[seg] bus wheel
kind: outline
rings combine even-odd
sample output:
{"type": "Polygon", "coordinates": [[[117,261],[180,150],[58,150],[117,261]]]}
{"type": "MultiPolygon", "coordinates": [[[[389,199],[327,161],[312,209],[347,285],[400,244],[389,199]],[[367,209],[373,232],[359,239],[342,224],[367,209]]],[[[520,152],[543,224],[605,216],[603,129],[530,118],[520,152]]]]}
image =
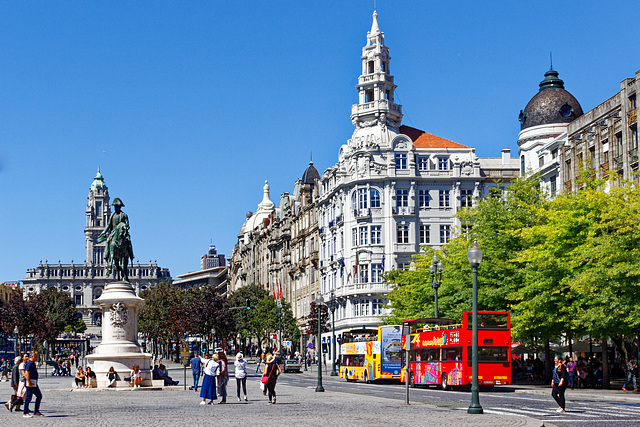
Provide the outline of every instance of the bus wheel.
{"type": "Polygon", "coordinates": [[[449,386],[447,383],[447,374],[445,373],[442,374],[441,383],[441,389],[444,390],[449,390],[450,387],[449,386]]]}
{"type": "Polygon", "coordinates": [[[409,381],[410,387],[415,388],[416,388],[415,379],[413,372],[410,373],[409,381]]]}
{"type": "Polygon", "coordinates": [[[371,382],[369,378],[368,372],[366,370],[364,373],[365,383],[370,384],[371,382]]]}

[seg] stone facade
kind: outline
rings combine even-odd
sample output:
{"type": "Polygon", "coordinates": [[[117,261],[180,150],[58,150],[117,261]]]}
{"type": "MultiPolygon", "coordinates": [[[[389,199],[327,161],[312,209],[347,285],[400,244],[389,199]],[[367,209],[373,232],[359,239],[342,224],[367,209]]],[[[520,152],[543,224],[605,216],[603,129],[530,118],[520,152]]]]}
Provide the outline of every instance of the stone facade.
{"type": "Polygon", "coordinates": [[[336,333],[357,327],[375,327],[380,325],[390,285],[382,281],[381,274],[389,270],[409,267],[413,255],[420,252],[422,246],[439,248],[458,232],[460,225],[453,216],[459,210],[472,205],[478,197],[483,197],[499,179],[505,185],[519,175],[518,159],[511,158],[509,149],[504,149],[500,158],[478,158],[473,148],[406,126],[402,126],[402,107],[394,102],[394,77],[391,72],[389,51],[374,12],[372,28],[367,34],[367,42],[362,51],[362,70],[357,86],[359,102],[352,106],[351,118],[355,129],[350,139],[339,150],[337,163],[321,175],[318,205],[320,248],[320,291],[326,302],[333,292],[337,296],[336,333]]]}
{"type": "MultiPolygon", "coordinates": [[[[84,263],[78,263],[62,264],[59,260],[56,265],[41,261],[37,267],[28,269],[23,280],[23,291],[26,296],[39,293],[43,288],[54,287],[67,293],[75,301],[78,314],[82,318],[87,326],[87,333],[101,334],[101,326],[102,312],[95,302],[103,293],[106,283],[114,280],[114,275],[107,274],[108,265],[104,261],[104,242],[97,242],[97,237],[105,229],[111,214],[109,191],[99,170],[91,184],[86,211],[85,239],[86,243],[86,259],[84,263]]],[[[144,265],[137,261],[129,265],[129,279],[136,293],[156,284],[162,280],[171,281],[169,269],[159,267],[155,261],[144,265]]]]}
{"type": "Polygon", "coordinates": [[[270,199],[269,187],[266,182],[263,191],[263,199],[255,213],[248,212],[247,218],[240,231],[229,266],[230,286],[231,291],[253,284],[258,284],[272,294],[280,291],[285,302],[291,303],[292,312],[300,327],[304,328],[306,322],[304,318],[309,314],[309,304],[319,293],[319,250],[318,219],[316,206],[318,195],[318,173],[311,162],[301,178],[295,181],[293,194],[286,192],[281,195],[278,208],[270,199]]]}
{"type": "Polygon", "coordinates": [[[581,167],[595,169],[600,177],[608,175],[610,171],[615,171],[618,176],[618,183],[622,179],[632,179],[638,182],[638,141],[637,108],[636,96],[640,89],[640,70],[637,70],[634,78],[626,78],[620,83],[621,90],[613,96],[569,124],[567,132],[567,141],[561,151],[560,160],[562,167],[562,181],[564,188],[568,191],[577,190],[576,180],[581,167]]]}

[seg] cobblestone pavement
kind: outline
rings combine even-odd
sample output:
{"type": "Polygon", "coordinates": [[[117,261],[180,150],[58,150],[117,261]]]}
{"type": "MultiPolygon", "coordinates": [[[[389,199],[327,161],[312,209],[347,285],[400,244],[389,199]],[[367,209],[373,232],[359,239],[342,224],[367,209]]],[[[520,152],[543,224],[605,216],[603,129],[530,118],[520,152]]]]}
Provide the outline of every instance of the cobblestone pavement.
{"type": "MultiPolygon", "coordinates": [[[[40,425],[45,426],[165,426],[192,426],[241,424],[254,426],[293,425],[320,426],[419,426],[430,424],[441,426],[541,426],[542,422],[527,417],[492,414],[468,415],[464,408],[448,408],[425,404],[413,404],[408,406],[396,400],[375,396],[327,391],[317,394],[313,388],[298,387],[281,384],[277,386],[278,398],[276,405],[269,405],[266,398],[259,392],[259,378],[252,378],[247,382],[249,402],[238,402],[235,396],[235,388],[230,389],[232,395],[228,405],[200,405],[199,393],[178,387],[162,390],[128,389],[118,390],[80,390],[70,387],[73,379],[69,377],[59,378],[41,378],[43,397],[41,410],[46,417],[23,418],[21,413],[4,412],[0,418],[0,426],[40,425]]],[[[8,383],[3,381],[0,385],[0,396],[6,398],[12,393],[8,383]]]]}

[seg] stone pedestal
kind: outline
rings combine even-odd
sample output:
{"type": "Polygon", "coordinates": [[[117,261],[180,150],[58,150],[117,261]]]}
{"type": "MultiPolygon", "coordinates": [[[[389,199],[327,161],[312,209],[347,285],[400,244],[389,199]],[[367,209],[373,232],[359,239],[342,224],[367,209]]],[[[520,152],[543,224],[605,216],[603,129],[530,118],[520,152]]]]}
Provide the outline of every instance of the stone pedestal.
{"type": "Polygon", "coordinates": [[[141,386],[151,386],[151,354],[144,353],[138,341],[138,314],[144,304],[144,300],[136,295],[131,284],[123,281],[108,283],[100,298],[94,300],[102,310],[102,340],[100,345],[95,349],[94,353],[86,356],[96,374],[98,388],[106,388],[109,382],[106,375],[112,365],[120,378],[119,385],[125,385],[123,377],[130,377],[131,367],[135,364],[140,366],[143,381],[141,386]]]}

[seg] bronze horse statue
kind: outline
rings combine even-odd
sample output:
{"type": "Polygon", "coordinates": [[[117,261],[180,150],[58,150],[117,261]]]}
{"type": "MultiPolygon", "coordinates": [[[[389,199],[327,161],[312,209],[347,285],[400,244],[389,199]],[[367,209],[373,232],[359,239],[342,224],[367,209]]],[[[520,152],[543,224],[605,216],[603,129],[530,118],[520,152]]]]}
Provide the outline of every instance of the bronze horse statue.
{"type": "Polygon", "coordinates": [[[123,280],[128,282],[128,263],[130,258],[133,262],[134,257],[129,232],[129,225],[128,216],[120,209],[125,206],[120,199],[115,198],[113,204],[115,211],[109,219],[108,225],[98,238],[98,243],[106,240],[105,249],[105,255],[104,259],[110,264],[106,273],[111,274],[115,265],[115,276],[116,280],[123,280]]]}

